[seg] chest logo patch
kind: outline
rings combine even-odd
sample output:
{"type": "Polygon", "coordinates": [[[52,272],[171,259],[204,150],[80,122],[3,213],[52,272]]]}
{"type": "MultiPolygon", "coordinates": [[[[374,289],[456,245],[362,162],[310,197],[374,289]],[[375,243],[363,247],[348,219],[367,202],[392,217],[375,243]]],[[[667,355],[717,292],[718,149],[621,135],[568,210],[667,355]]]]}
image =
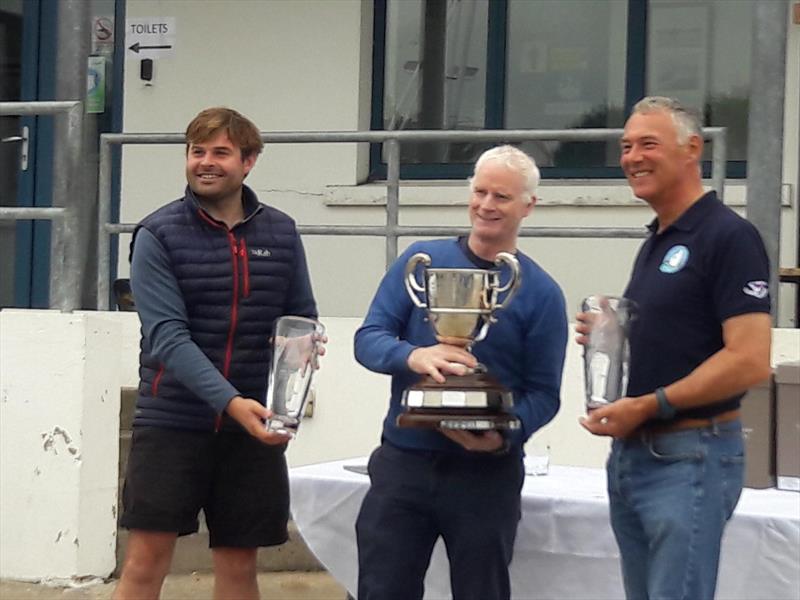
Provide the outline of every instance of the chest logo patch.
{"type": "Polygon", "coordinates": [[[761,280],[749,281],[743,288],[742,291],[746,294],[754,297],[758,299],[764,299],[768,294],[768,282],[761,280]]]}
{"type": "Polygon", "coordinates": [[[690,254],[689,249],[684,245],[677,245],[670,248],[665,254],[660,265],[659,270],[662,272],[671,274],[679,271],[687,264],[690,254]]]}
{"type": "Polygon", "coordinates": [[[271,256],[271,252],[266,248],[250,248],[250,254],[255,257],[264,258],[271,256]]]}

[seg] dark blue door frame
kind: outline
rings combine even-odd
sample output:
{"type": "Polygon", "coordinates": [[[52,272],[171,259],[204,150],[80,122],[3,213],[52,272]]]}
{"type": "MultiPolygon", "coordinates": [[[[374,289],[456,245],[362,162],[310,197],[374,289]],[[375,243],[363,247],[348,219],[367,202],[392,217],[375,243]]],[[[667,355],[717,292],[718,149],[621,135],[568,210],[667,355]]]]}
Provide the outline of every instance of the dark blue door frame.
{"type": "MultiPolygon", "coordinates": [[[[31,0],[23,4],[23,27],[22,32],[20,101],[35,100],[38,94],[39,24],[41,11],[40,0],[31,0]]],[[[30,307],[33,273],[32,262],[34,238],[32,221],[18,221],[15,229],[14,307],[30,307]]],[[[20,128],[27,126],[29,130],[28,169],[24,171],[20,170],[17,177],[17,206],[30,206],[34,205],[35,189],[36,144],[38,137],[36,133],[36,117],[22,117],[20,121],[20,128]]]]}
{"type": "MultiPolygon", "coordinates": [[[[55,46],[57,15],[57,0],[27,0],[23,5],[23,38],[20,101],[52,100],[54,96],[55,82],[55,46]]],[[[24,308],[48,308],[49,301],[50,222],[41,220],[18,222],[16,230],[15,305],[24,308]]],[[[52,202],[53,117],[40,117],[33,116],[21,118],[20,124],[29,128],[29,152],[28,169],[19,173],[17,202],[19,206],[50,207],[52,202]]]]}
{"type": "MultiPolygon", "coordinates": [[[[20,101],[43,101],[56,99],[56,46],[59,0],[24,0],[23,4],[23,29],[20,101]]],[[[49,308],[50,241],[51,221],[37,220],[33,221],[19,221],[16,226],[14,306],[24,308],[49,308]]],[[[20,126],[28,126],[30,138],[28,170],[18,172],[17,206],[47,207],[52,206],[53,116],[20,118],[20,126]]],[[[113,63],[113,73],[109,73],[114,86],[110,91],[112,102],[110,114],[103,115],[98,123],[100,131],[122,131],[122,93],[124,45],[124,0],[114,0],[115,12],[115,59],[113,63]]],[[[115,201],[111,212],[118,214],[119,178],[116,174],[113,183],[115,201]]],[[[118,152],[114,161],[120,161],[118,152]]]]}

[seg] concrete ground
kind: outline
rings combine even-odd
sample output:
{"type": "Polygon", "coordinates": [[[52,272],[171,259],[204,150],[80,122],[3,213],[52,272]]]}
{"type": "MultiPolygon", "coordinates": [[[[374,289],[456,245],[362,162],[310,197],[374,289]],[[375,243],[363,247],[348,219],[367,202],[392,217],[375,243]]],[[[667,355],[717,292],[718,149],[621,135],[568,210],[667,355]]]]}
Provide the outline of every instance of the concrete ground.
{"type": "MultiPolygon", "coordinates": [[[[347,596],[346,590],[324,571],[313,572],[269,572],[259,573],[259,584],[262,600],[345,600],[347,596]]],[[[109,600],[116,584],[115,580],[71,588],[55,587],[39,584],[0,580],[0,600],[109,600]]],[[[213,575],[206,573],[168,575],[162,591],[161,600],[213,600],[213,575]]]]}

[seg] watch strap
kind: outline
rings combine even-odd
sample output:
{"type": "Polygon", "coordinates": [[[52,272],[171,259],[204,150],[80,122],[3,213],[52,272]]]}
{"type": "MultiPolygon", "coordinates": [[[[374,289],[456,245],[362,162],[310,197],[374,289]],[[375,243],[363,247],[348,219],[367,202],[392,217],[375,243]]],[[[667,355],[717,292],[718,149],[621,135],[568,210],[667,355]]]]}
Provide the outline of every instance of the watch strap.
{"type": "Polygon", "coordinates": [[[658,410],[657,417],[661,420],[671,420],[676,414],[676,408],[668,402],[666,393],[663,387],[657,387],[655,393],[658,405],[658,410]]]}

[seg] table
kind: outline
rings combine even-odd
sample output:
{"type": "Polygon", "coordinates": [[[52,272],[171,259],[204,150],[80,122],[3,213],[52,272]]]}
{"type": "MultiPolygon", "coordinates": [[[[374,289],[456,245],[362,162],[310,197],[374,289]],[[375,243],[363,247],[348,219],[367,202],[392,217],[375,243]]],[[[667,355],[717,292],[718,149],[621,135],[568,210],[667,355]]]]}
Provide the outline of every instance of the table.
{"type": "MultiPolygon", "coordinates": [[[[522,494],[522,515],[511,570],[513,599],[607,599],[623,597],[618,552],[609,523],[604,471],[600,469],[551,466],[547,475],[526,477],[522,494]]],[[[797,600],[800,596],[800,494],[790,491],[745,489],[735,514],[724,534],[717,600],[797,600]]],[[[346,470],[345,466],[365,466],[366,457],[319,464],[290,469],[293,518],[307,544],[324,566],[354,597],[357,583],[357,555],[354,526],[359,507],[370,482],[366,475],[346,470]]],[[[450,598],[449,569],[441,539],[435,550],[426,580],[426,599],[450,598]]]]}

